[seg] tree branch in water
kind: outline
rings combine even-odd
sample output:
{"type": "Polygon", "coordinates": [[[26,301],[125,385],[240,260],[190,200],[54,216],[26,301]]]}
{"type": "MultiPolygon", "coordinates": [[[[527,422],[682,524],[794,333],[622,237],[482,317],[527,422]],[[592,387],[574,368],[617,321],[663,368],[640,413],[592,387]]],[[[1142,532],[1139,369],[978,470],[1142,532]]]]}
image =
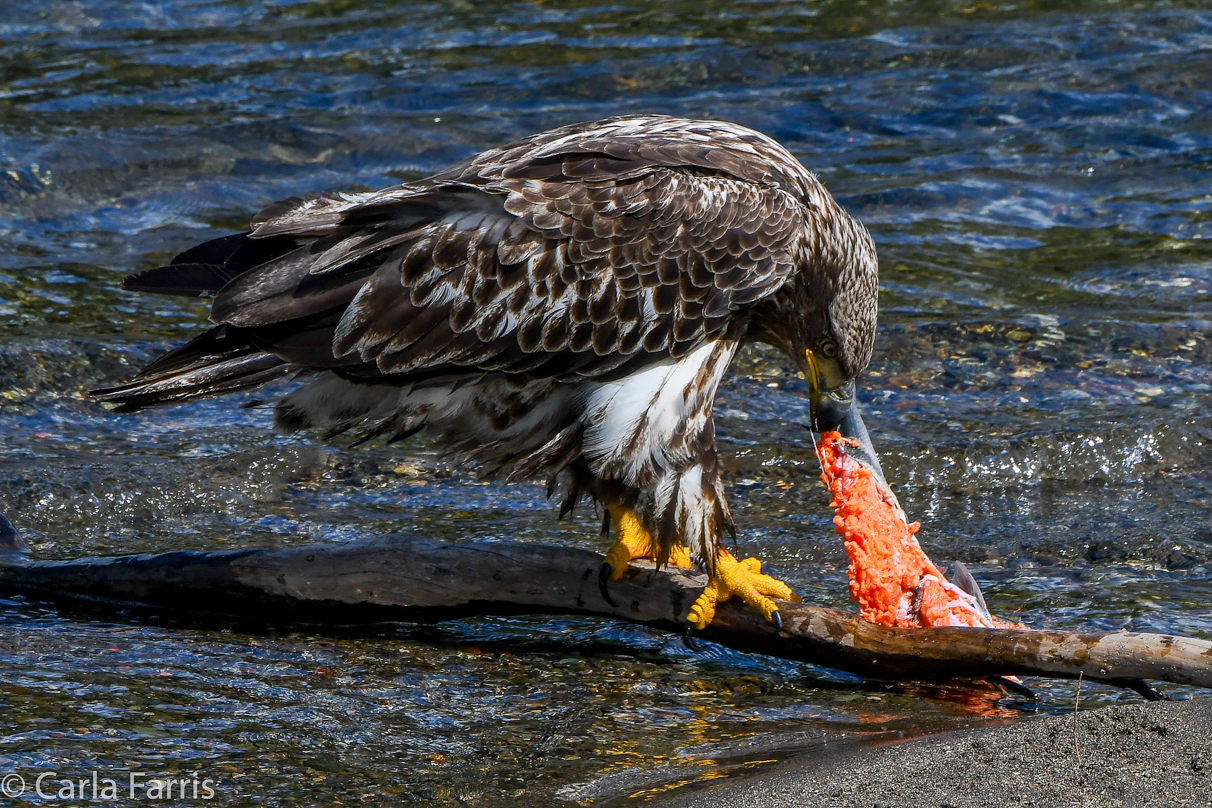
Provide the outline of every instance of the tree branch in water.
{"type": "MultiPolygon", "coordinates": [[[[616,607],[603,600],[598,587],[599,554],[567,547],[501,542],[444,543],[411,536],[381,537],[343,544],[211,552],[178,552],[52,561],[35,560],[6,519],[0,515],[0,588],[44,599],[141,606],[205,616],[281,620],[291,623],[330,624],[387,620],[429,623],[476,615],[535,613],[602,615],[680,632],[684,615],[705,583],[705,576],[679,569],[657,570],[647,562],[634,562],[629,572],[609,589],[616,607]]],[[[1127,687],[1140,678],[1212,688],[1212,641],[1169,635],[1126,632],[1079,633],[1045,630],[954,628],[893,629],[871,624],[851,613],[803,604],[779,603],[784,628],[781,634],[739,601],[724,603],[702,638],[742,651],[790,659],[886,680],[1024,675],[1092,679],[1127,687]]]]}

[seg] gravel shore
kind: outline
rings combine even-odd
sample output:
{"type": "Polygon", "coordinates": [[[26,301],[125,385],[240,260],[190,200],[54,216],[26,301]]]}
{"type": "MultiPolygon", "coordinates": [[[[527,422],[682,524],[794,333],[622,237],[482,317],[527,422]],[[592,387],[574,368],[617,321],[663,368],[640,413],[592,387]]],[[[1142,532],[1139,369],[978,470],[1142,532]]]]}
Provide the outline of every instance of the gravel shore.
{"type": "Polygon", "coordinates": [[[1061,716],[1025,718],[1015,724],[946,734],[837,756],[797,760],[767,774],[686,795],[663,804],[663,808],[814,807],[907,808],[911,806],[999,807],[1004,806],[1081,806],[1089,808],[1136,808],[1140,806],[1212,806],[1212,699],[1195,699],[1181,702],[1120,705],[1061,716]]]}

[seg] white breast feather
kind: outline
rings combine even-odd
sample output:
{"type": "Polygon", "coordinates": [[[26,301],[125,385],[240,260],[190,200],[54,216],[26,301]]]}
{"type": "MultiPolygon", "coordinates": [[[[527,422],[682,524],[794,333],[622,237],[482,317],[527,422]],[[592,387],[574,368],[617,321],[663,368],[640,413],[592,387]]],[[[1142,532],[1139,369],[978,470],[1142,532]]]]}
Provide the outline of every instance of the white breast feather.
{"type": "Polygon", "coordinates": [[[693,421],[700,430],[705,423],[705,417],[697,417],[700,410],[709,410],[716,386],[737,346],[731,342],[725,346],[726,355],[722,357],[717,353],[718,343],[706,343],[680,360],[666,360],[616,381],[603,384],[589,394],[583,420],[587,424],[582,449],[596,472],[610,470],[622,474],[622,480],[633,485],[647,472],[670,469],[684,458],[670,458],[669,446],[693,421]],[[703,366],[714,359],[715,366],[706,386],[697,396],[686,396],[703,366]]]}

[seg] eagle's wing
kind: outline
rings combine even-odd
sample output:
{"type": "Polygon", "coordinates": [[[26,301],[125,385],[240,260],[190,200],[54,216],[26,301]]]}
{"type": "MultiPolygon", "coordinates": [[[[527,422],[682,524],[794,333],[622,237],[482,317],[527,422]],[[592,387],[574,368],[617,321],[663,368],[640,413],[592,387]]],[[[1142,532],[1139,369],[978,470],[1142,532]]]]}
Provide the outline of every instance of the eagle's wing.
{"type": "Polygon", "coordinates": [[[539,377],[602,377],[670,356],[680,357],[727,332],[740,311],[779,288],[792,274],[809,209],[793,190],[764,174],[765,160],[742,142],[686,142],[685,132],[620,138],[603,126],[493,150],[427,180],[371,195],[325,197],[276,205],[257,218],[253,240],[293,238],[299,246],[227,282],[215,298],[212,320],[265,334],[265,349],[302,366],[347,365],[347,372],[409,377],[467,371],[501,371],[539,377]],[[339,310],[328,346],[318,333],[296,346],[288,322],[312,324],[316,317],[339,310]]]}
{"type": "MultiPolygon", "coordinates": [[[[152,364],[133,382],[99,394],[125,411],[250,387],[297,368],[336,369],[339,378],[437,385],[502,374],[538,379],[589,379],[579,424],[493,450],[521,476],[563,468],[583,449],[592,473],[636,488],[662,547],[680,539],[708,559],[721,532],[731,526],[716,465],[711,405],[718,382],[735,351],[754,303],[776,292],[819,247],[837,207],[793,157],[767,137],[735,125],[649,117],[613,119],[555,130],[478,155],[428,179],[369,194],[336,194],[276,204],[257,216],[252,233],[217,240],[181,254],[173,264],[129,278],[127,288],[176,293],[215,293],[211,314],[218,327],[152,364]]],[[[346,390],[325,403],[340,427],[362,415],[346,390]]],[[[323,398],[329,388],[319,385],[309,395],[323,398]]],[[[490,445],[489,437],[470,434],[467,439],[490,445]]]]}

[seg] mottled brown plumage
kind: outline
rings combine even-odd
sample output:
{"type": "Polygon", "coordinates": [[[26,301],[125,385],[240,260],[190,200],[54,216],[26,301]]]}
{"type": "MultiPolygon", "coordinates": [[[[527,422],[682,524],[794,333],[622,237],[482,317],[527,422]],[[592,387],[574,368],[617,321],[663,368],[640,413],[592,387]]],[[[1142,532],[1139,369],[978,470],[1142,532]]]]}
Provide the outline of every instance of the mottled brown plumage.
{"type": "Polygon", "coordinates": [[[716,388],[740,343],[755,338],[778,346],[805,368],[805,352],[825,347],[836,383],[858,375],[870,358],[876,313],[877,260],[869,235],[784,148],[765,136],[734,124],[640,115],[573,125],[480,153],[434,176],[372,193],[328,194],[276,203],[255,218],[251,232],[206,243],[182,254],[171,265],[130,277],[128,289],[213,296],[214,329],[153,363],[131,383],[99,393],[125,411],[249,388],[288,374],[305,372],[309,383],[278,403],[277,425],[400,437],[426,427],[453,449],[510,478],[543,477],[564,490],[565,511],[584,493],[632,508],[665,549],[677,540],[710,565],[723,532],[733,530],[717,468],[711,408],[716,388]]]}

